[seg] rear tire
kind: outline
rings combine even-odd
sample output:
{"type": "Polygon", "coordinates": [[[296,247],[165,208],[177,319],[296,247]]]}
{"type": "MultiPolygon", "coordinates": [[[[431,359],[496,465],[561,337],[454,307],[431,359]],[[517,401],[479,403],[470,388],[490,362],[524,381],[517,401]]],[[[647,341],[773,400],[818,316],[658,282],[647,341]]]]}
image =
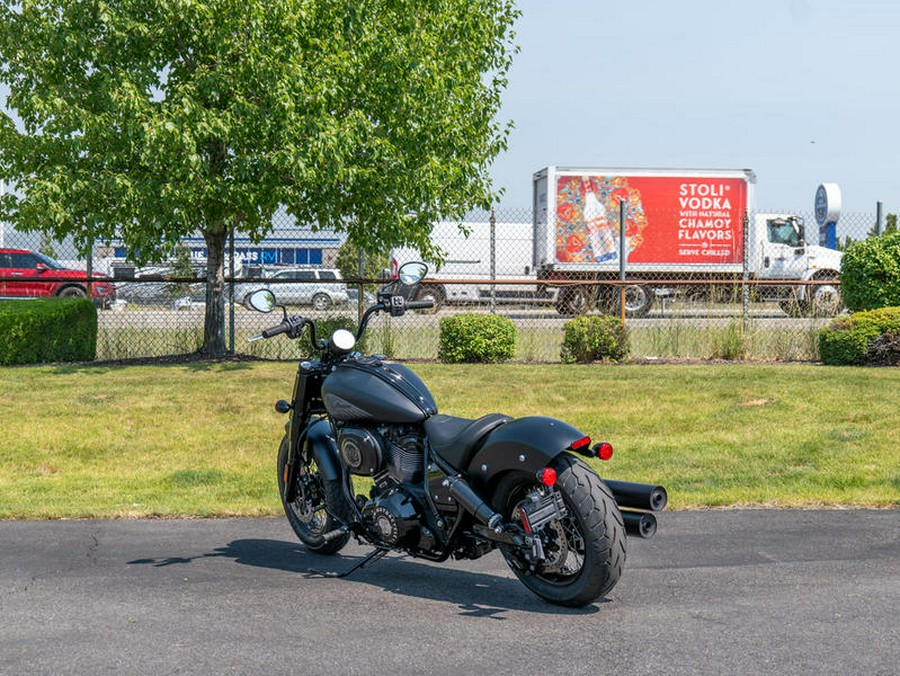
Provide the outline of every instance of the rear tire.
{"type": "Polygon", "coordinates": [[[286,435],[280,445],[278,456],[278,488],[287,519],[298,538],[310,549],[320,554],[335,554],[346,545],[350,537],[349,532],[328,541],[323,540],[323,535],[338,528],[350,520],[350,513],[339,481],[327,481],[318,469],[314,459],[305,464],[299,459],[294,471],[294,479],[297,484],[296,498],[289,504],[285,498],[286,494],[284,478],[284,472],[288,457],[289,441],[286,435]]]}
{"type": "MultiPolygon", "coordinates": [[[[550,559],[532,574],[521,550],[501,545],[501,550],[509,566],[523,584],[538,596],[554,604],[573,607],[583,606],[610,592],[619,580],[626,560],[626,536],[623,520],[611,492],[595,472],[581,460],[563,453],[551,463],[558,473],[557,488],[562,493],[569,515],[563,519],[546,524],[540,532],[550,559]]],[[[494,506],[507,519],[511,519],[516,508],[538,485],[533,476],[517,472],[509,474],[500,482],[495,493],[494,506]]]]}

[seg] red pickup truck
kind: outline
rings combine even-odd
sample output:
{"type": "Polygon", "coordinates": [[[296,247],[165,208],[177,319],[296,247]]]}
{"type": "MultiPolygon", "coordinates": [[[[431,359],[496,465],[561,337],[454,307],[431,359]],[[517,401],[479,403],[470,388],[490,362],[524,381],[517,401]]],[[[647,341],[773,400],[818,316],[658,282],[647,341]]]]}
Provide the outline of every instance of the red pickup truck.
{"type": "MultiPolygon", "coordinates": [[[[56,261],[38,252],[19,249],[0,249],[0,298],[19,298],[56,296],[65,297],[87,297],[87,275],[85,271],[67,269],[56,261]]],[[[115,299],[115,286],[108,281],[93,281],[91,285],[92,297],[97,306],[106,307],[115,299]]],[[[105,277],[98,274],[97,278],[105,277]]]]}

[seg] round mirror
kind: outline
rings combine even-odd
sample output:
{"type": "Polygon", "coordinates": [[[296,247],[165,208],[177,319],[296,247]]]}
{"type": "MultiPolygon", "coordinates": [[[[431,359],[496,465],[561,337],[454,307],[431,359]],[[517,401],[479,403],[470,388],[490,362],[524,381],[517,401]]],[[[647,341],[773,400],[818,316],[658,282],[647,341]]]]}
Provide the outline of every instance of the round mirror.
{"type": "Polygon", "coordinates": [[[355,335],[348,330],[344,329],[337,329],[332,335],[330,340],[333,351],[341,354],[350,352],[355,347],[355,335]]]}
{"type": "Polygon", "coordinates": [[[260,289],[250,294],[247,300],[248,305],[255,310],[260,312],[267,313],[273,311],[276,306],[276,300],[272,291],[268,289],[260,289]]]}
{"type": "Polygon", "coordinates": [[[399,280],[405,285],[412,285],[418,283],[425,277],[428,270],[427,265],[422,262],[415,261],[406,263],[400,266],[398,273],[399,280]]]}

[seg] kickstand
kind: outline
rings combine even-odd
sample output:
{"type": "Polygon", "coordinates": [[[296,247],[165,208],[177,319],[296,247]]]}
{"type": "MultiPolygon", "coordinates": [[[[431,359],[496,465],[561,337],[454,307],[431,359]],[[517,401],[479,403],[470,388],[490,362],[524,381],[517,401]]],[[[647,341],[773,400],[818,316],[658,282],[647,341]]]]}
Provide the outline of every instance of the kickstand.
{"type": "Polygon", "coordinates": [[[347,576],[371,563],[381,559],[391,550],[387,549],[377,548],[372,552],[347,570],[340,573],[323,571],[315,569],[310,569],[306,577],[342,578],[347,576]]]}

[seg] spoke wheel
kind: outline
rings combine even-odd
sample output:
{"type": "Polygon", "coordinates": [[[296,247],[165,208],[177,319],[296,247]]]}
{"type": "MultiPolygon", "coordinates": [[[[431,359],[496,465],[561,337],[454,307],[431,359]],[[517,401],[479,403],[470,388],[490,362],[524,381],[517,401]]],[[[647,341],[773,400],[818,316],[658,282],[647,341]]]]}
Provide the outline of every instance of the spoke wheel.
{"type": "Polygon", "coordinates": [[[349,539],[349,534],[345,534],[325,542],[323,535],[339,527],[349,519],[349,512],[339,482],[325,480],[313,459],[309,464],[300,462],[294,471],[294,477],[296,492],[294,499],[288,503],[286,499],[285,469],[288,453],[288,440],[286,436],[282,441],[278,458],[278,481],[279,491],[286,516],[294,532],[307,547],[321,554],[334,554],[345,546],[349,539]]]}
{"type": "MultiPolygon", "coordinates": [[[[603,481],[582,461],[567,454],[555,458],[553,465],[558,474],[557,488],[561,493],[568,513],[565,517],[545,524],[538,533],[544,552],[544,559],[535,565],[529,558],[528,553],[516,547],[502,546],[501,550],[509,566],[526,587],[549,602],[565,606],[583,606],[608,593],[618,581],[624,567],[626,544],[624,524],[614,499],[603,481]]],[[[521,511],[535,491],[543,490],[532,476],[512,472],[501,481],[495,494],[495,506],[511,521],[519,521],[521,511]]]]}

